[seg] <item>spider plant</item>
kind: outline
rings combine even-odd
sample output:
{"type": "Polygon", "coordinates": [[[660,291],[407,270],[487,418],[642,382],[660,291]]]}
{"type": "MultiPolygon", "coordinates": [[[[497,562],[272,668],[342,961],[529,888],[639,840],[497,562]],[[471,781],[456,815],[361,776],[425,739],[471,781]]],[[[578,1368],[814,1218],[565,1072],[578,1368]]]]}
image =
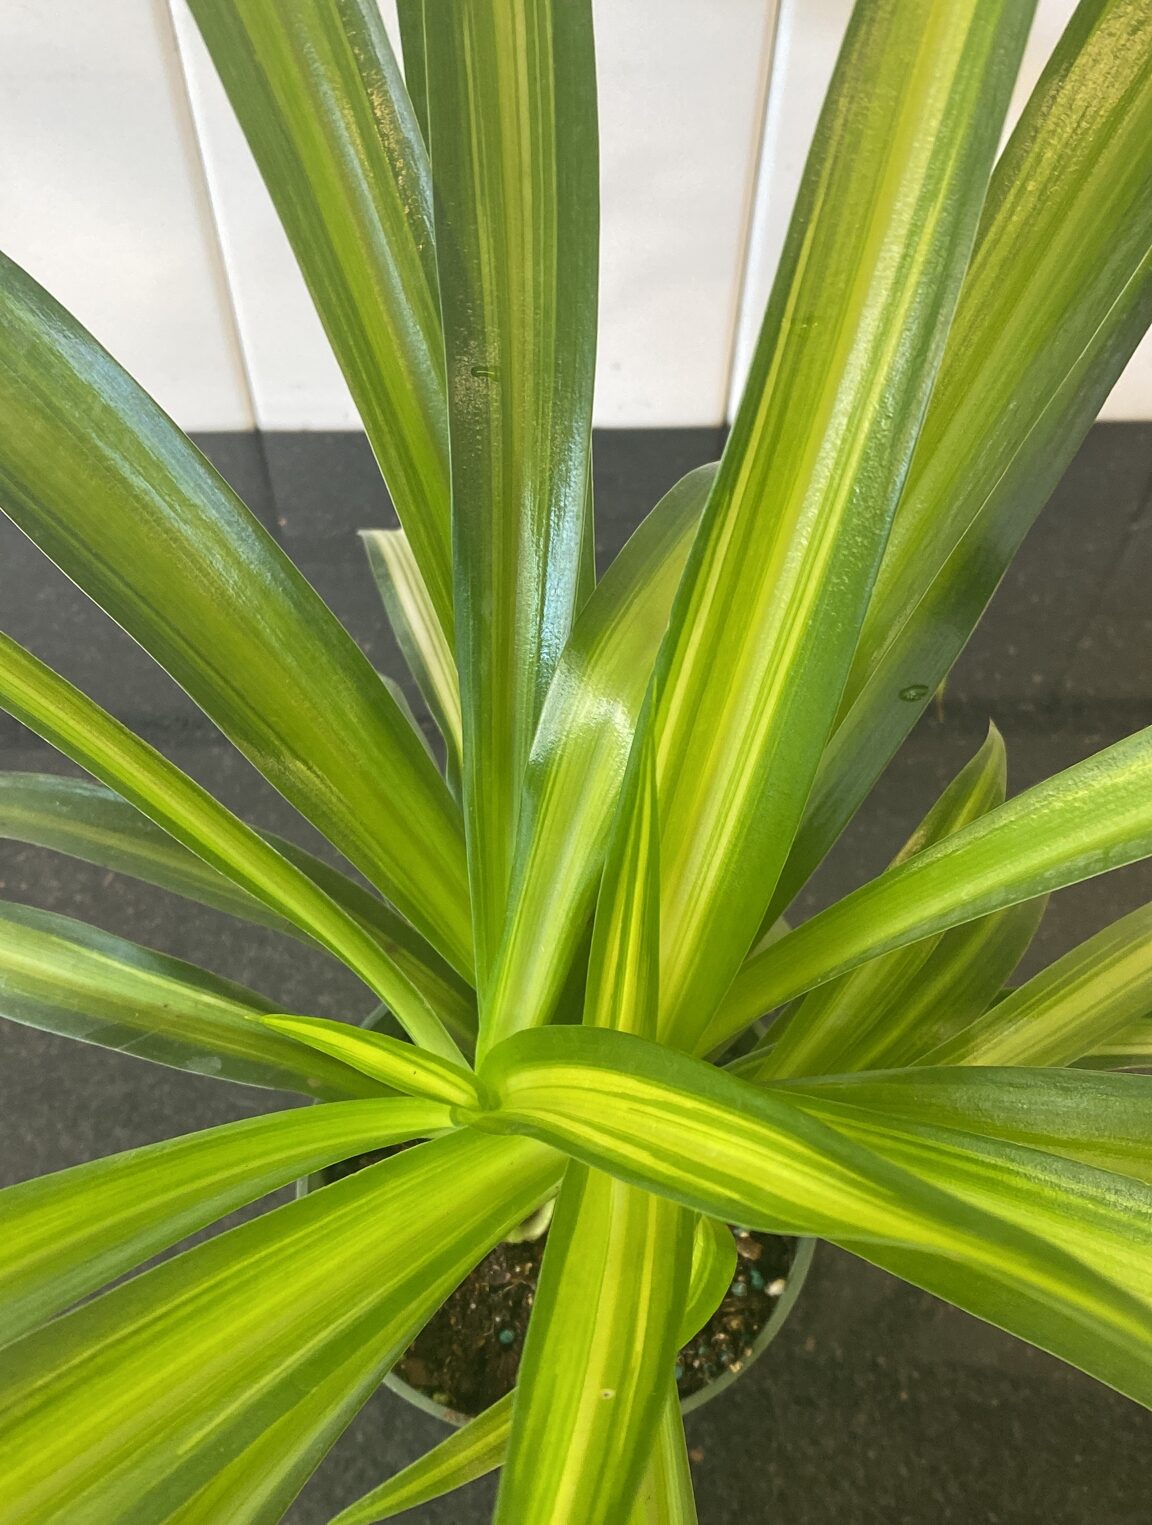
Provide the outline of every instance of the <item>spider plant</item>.
{"type": "Polygon", "coordinates": [[[556,1205],[516,1392],[338,1518],[365,1525],[502,1463],[499,1522],[687,1522],[695,1515],[672,1377],[677,1342],[716,1306],[732,1273],[727,1223],[829,1240],[1152,1404],[1152,1078],[1122,1071],[1152,1059],[1152,906],[1135,912],[1002,996],[1053,890],[1152,854],[1152,728],[1010,799],[995,730],[882,874],[791,931],[781,919],[936,690],[1152,316],[1152,14],[1145,0],[1083,0],[999,161],[996,148],[1033,9],[1030,0],[860,0],[833,76],[743,399],[719,464],[691,473],[657,504],[597,585],[589,452],[597,286],[597,132],[590,0],[400,0],[403,80],[372,0],[192,0],[192,9],[278,207],[403,525],[367,537],[388,613],[444,741],[441,771],[397,698],[281,550],[177,427],[49,295],[10,262],[0,269],[0,502],[13,521],[150,653],[364,880],[257,831],[28,651],[0,641],[0,703],[94,778],[0,778],[2,830],[318,944],[354,971],[406,1034],[280,1010],[258,993],[80,923],[8,903],[0,915],[0,1005],[6,1018],[244,1083],[297,1091],[318,1103],[175,1138],[9,1188],[0,1198],[1,1514],[8,1523],[275,1520],[422,1324],[488,1249],[549,1200],[556,1205]],[[123,1274],[239,1206],[359,1151],[422,1142],[124,1279],[123,1274]]]}

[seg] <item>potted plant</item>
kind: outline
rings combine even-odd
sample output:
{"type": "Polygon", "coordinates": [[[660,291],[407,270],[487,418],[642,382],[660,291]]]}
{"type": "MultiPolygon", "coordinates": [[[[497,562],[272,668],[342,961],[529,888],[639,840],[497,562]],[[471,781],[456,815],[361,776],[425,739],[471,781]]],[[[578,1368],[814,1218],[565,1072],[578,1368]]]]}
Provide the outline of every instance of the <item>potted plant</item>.
{"type": "Polygon", "coordinates": [[[721,460],[674,487],[596,584],[588,471],[598,258],[595,93],[589,0],[400,0],[406,88],[371,0],[191,0],[193,10],[279,208],[404,526],[369,539],[393,623],[444,740],[441,770],[394,696],[293,565],[179,430],[28,274],[0,266],[0,505],[151,654],[380,895],[284,841],[261,835],[29,652],[0,641],[0,703],[96,780],[7,775],[0,783],[4,829],[317,943],[357,973],[403,1032],[279,1011],[257,993],[78,923],[8,903],[0,916],[0,1008],[8,1018],[318,1102],[177,1138],[9,1188],[0,1199],[0,1513],[6,1521],[274,1521],[352,1416],[472,1267],[542,1210],[552,1213],[514,1392],[338,1518],[364,1525],[502,1463],[499,1522],[682,1522],[695,1518],[673,1372],[678,1347],[732,1288],[735,1247],[729,1227],[831,1241],[1084,1369],[1145,1405],[1152,1399],[1152,1078],[1121,1072],[1148,1061],[1152,908],[1137,911],[1004,995],[1051,891],[1152,853],[1152,729],[1009,799],[995,730],[884,873],[792,930],[782,917],[941,682],[1152,313],[1152,15],[1144,0],[1083,0],[999,162],[993,158],[1033,7],[1027,0],[860,0],[818,129],[747,387],[721,460]],[[100,1292],[164,1248],[291,1181],[379,1152],[382,1158],[100,1292]]]}

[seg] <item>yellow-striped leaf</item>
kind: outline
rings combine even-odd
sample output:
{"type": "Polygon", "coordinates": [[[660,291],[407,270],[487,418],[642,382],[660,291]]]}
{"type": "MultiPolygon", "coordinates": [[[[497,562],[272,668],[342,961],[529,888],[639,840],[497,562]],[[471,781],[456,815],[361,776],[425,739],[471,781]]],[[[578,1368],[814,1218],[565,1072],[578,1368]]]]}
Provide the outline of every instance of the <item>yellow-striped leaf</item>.
{"type": "Polygon", "coordinates": [[[665,1394],[659,1425],[647,1469],[627,1520],[627,1525],[697,1525],[698,1519],[683,1425],[674,1387],[670,1385],[665,1394]]]}
{"type": "Polygon", "coordinates": [[[191,965],[61,915],[0,901],[0,1016],[28,1026],[97,1044],[180,1069],[234,1081],[335,1099],[382,1094],[382,1087],[346,1064],[310,1051],[296,1041],[263,1028],[258,1019],[276,1008],[260,994],[191,965]]]}
{"type": "Polygon", "coordinates": [[[659,905],[659,822],[656,792],[654,751],[648,731],[635,751],[622,793],[622,806],[608,850],[593,930],[583,1022],[655,1038],[658,1023],[660,944],[659,905]]]}
{"type": "Polygon", "coordinates": [[[653,710],[661,820],[662,1033],[685,1046],[698,1037],[753,942],[794,836],[837,705],[969,255],[999,131],[1032,10],[1029,0],[883,0],[856,8],[823,111],[747,385],[690,560],[658,666],[659,698],[653,710]]]}
{"type": "Polygon", "coordinates": [[[681,1321],[677,1345],[683,1346],[703,1329],[731,1287],[737,1268],[737,1254],[734,1236],[726,1224],[714,1218],[699,1216],[696,1220],[693,1235],[691,1272],[686,1306],[681,1321]]]}
{"type": "MultiPolygon", "coordinates": [[[[205,1525],[215,1521],[241,1522],[245,1525],[280,1525],[304,1481],[312,1474],[346,1423],[349,1407],[346,1394],[363,1380],[364,1355],[354,1350],[343,1363],[333,1364],[327,1375],[305,1389],[284,1412],[183,1502],[170,1511],[161,1503],[163,1525],[205,1525]]],[[[137,1509],[141,1514],[153,1505],[151,1499],[137,1509]]]]}
{"type": "Polygon", "coordinates": [[[388,1035],[337,1021],[285,1014],[260,1017],[262,1025],[290,1037],[353,1068],[387,1086],[412,1095],[450,1105],[474,1106],[480,1098],[475,1078],[470,1070],[445,1058],[388,1035]]]}
{"type": "MultiPolygon", "coordinates": [[[[1052,1247],[1067,1248],[1131,1297],[1135,1309],[1144,1311],[1132,1339],[1147,1361],[1152,1329],[1152,1189],[1145,1183],[1036,1150],[932,1125],[897,1124],[847,1108],[823,1106],[817,1115],[916,1177],[945,1186],[962,1201],[992,1214],[1011,1215],[1012,1221],[1052,1247]]],[[[993,1289],[986,1271],[944,1267],[945,1294],[958,1305],[994,1319],[1022,1337],[1052,1349],[1052,1318],[1043,1298],[1030,1297],[1023,1288],[993,1289]]],[[[1133,1387],[1123,1359],[1115,1368],[1098,1340],[1093,1318],[1069,1284],[1064,1303],[1058,1354],[1152,1406],[1152,1392],[1143,1378],[1133,1387]]],[[[913,1250],[862,1247],[863,1256],[922,1284],[926,1277],[913,1250]]]]}
{"type": "Polygon", "coordinates": [[[77,583],[159,662],[267,778],[367,876],[463,975],[472,969],[462,822],[446,785],[367,659],[279,547],[181,431],[73,318],[16,266],[0,257],[0,507],[77,583]]]}
{"type": "MultiPolygon", "coordinates": [[[[57,774],[0,773],[0,837],[50,849],[131,877],[240,918],[297,937],[310,937],[304,927],[287,919],[170,835],[118,794],[87,780],[57,774]]],[[[393,908],[351,879],[288,840],[271,833],[259,833],[272,849],[315,883],[337,905],[364,924],[458,1040],[474,1040],[476,1028],[475,994],[470,987],[393,908]]]]}
{"type": "Polygon", "coordinates": [[[622,1518],[646,1468],[660,1419],[688,1289],[693,1216],[675,1203],[575,1163],[569,1165],[549,1235],[513,1407],[513,1423],[495,1516],[498,1525],[545,1519],[555,1525],[614,1525],[622,1518]]]}
{"type": "Polygon", "coordinates": [[[769,913],[781,914],[870,790],[959,654],[1025,534],[1048,500],[1152,318],[1152,14],[1144,0],[1082,0],[1030,100],[992,179],[974,254],[843,698],[836,733],[824,754],[804,819],[769,913]]]}
{"type": "Polygon", "coordinates": [[[611,824],[637,719],[680,578],[716,468],[708,464],[688,474],[662,498],[626,544],[580,613],[548,693],[526,772],[512,898],[498,967],[492,983],[486,1035],[492,1044],[515,1029],[545,1023],[552,1015],[591,915],[611,824]],[[549,947],[548,959],[538,957],[541,945],[549,947]]]}
{"type": "MultiPolygon", "coordinates": [[[[330,1525],[374,1525],[456,1489],[502,1465],[511,1428],[514,1393],[509,1393],[423,1456],[340,1513],[330,1525]]],[[[695,1516],[667,1512],[677,1500],[682,1511],[692,1499],[686,1467],[681,1468],[683,1445],[679,1406],[674,1390],[670,1389],[658,1430],[655,1447],[638,1496],[636,1525],[687,1525],[695,1516]]],[[[726,1225],[698,1216],[692,1244],[692,1262],[686,1308],[679,1325],[677,1345],[686,1344],[708,1320],[732,1282],[736,1258],[734,1239],[726,1225]]]]}
{"type": "Polygon", "coordinates": [[[492,1471],[503,1462],[511,1429],[514,1392],[510,1392],[478,1416],[386,1482],[362,1497],[332,1519],[329,1525],[375,1525],[452,1491],[492,1471]]]}
{"type": "Polygon", "coordinates": [[[420,129],[374,0],[189,0],[191,8],[283,224],[380,466],[445,636],[451,640],[453,626],[445,380],[433,244],[431,175],[420,129]]]}
{"type": "MultiPolygon", "coordinates": [[[[495,1516],[500,1525],[535,1519],[575,1525],[617,1525],[650,1465],[689,1284],[694,1234],[693,1216],[677,1205],[573,1162],[567,1172],[548,1239],[513,1411],[513,1428],[495,1516]]],[[[660,953],[658,819],[652,734],[642,729],[622,790],[622,805],[608,849],[593,931],[584,1024],[655,1037],[658,1015],[660,953]]]]}
{"type": "Polygon", "coordinates": [[[797,1098],[798,1103],[851,1106],[893,1123],[948,1128],[1043,1151],[1152,1184],[1152,1077],[1016,1068],[945,1067],[899,1070],[840,1077],[812,1078],[784,1083],[773,1093],[797,1098]]]}
{"type": "Polygon", "coordinates": [[[1125,1031],[1152,1006],[1152,905],[1146,905],[1090,938],[1017,989],[976,1020],[928,1052],[920,1062],[930,1065],[1065,1065],[1125,1031]]]}
{"type": "MultiPolygon", "coordinates": [[[[625,1033],[559,1027],[516,1034],[491,1055],[482,1074],[495,1093],[497,1109],[478,1119],[483,1127],[528,1132],[603,1170],[700,1211],[776,1232],[820,1235],[879,1262],[1099,1377],[1152,1407],[1152,1304],[1127,1267],[1111,1267],[1104,1252],[1122,1237],[1129,1219],[1152,1210],[1152,1188],[1117,1174],[1110,1206],[1107,1189],[1093,1189],[1090,1213],[1079,1185],[1061,1185],[1060,1162],[1077,1157],[1087,1116],[1087,1106],[1069,1107],[1071,1130],[1060,1121],[1059,1083],[1025,1123],[1025,1150],[1037,1148],[1046,1130],[1058,1133],[1048,1162],[1039,1162],[1034,1201],[1020,1199],[1028,1184],[1021,1176],[996,1189],[996,1207],[967,1196],[967,1158],[953,1170],[929,1150],[916,1153],[912,1169],[809,1112],[815,1081],[769,1088],[750,1085],[689,1057],[625,1033]],[[1058,1215],[1067,1231],[1045,1237],[1058,1215]],[[1085,1248],[1081,1259],[1077,1237],[1083,1227],[1085,1248]]],[[[1130,1132],[1101,1146],[1099,1122],[1093,1125],[1086,1163],[1108,1167],[1090,1151],[1132,1158],[1146,1175],[1152,1172],[1148,1095],[1129,1091],[1113,1107],[1130,1132]],[[1140,1140],[1132,1140],[1133,1102],[1144,1126],[1140,1140]]],[[[937,1097],[915,1094],[919,1075],[1024,1077],[1008,1107],[1060,1072],[972,1070],[894,1072],[915,1105],[932,1106],[937,1097]]],[[[888,1122],[899,1132],[905,1119],[890,1112],[888,1122]]],[[[1081,1072],[1063,1072],[1074,1085],[1087,1078],[1081,1072]]],[[[919,1122],[911,1117],[910,1148],[919,1122]]],[[[1141,1083],[1144,1077],[1103,1077],[1141,1083]]],[[[936,1116],[928,1126],[949,1125],[936,1116]]]]}
{"type": "Polygon", "coordinates": [[[324,1105],[240,1121],[105,1158],[13,1186],[0,1193],[0,1344],[5,1344],[166,1247],[233,1210],[323,1166],[397,1142],[434,1135],[451,1127],[447,1110],[430,1102],[387,1099],[324,1105]]]}
{"type": "MultiPolygon", "coordinates": [[[[740,1069],[749,1078],[829,1073],[868,1067],[864,1057],[894,1020],[899,1022],[944,934],[937,934],[872,960],[804,997],[778,1032],[771,1027],[765,1041],[771,1046],[755,1071],[740,1069]]],[[[947,788],[897,856],[893,866],[899,866],[1003,803],[1006,790],[1006,758],[1002,738],[993,726],[985,743],[947,788]]]]}
{"type": "Polygon", "coordinates": [[[276,1432],[276,1445],[263,1464],[277,1470],[289,1498],[427,1317],[499,1236],[527,1214],[556,1182],[556,1155],[531,1143],[457,1133],[402,1153],[212,1239],[6,1347],[0,1386],[0,1516],[16,1525],[63,1517],[95,1525],[166,1521],[248,1448],[276,1432]],[[319,1387],[326,1388],[327,1408],[318,1415],[306,1400],[319,1387]],[[305,1444],[292,1420],[304,1403],[305,1444]]]}
{"type": "Polygon", "coordinates": [[[396,9],[401,41],[405,82],[409,97],[426,145],[430,138],[428,114],[428,92],[424,0],[396,0],[396,9]]]}
{"type": "Polygon", "coordinates": [[[872,958],[935,933],[1152,854],[1152,731],[1149,727],[1019,795],[951,837],[870,882],[747,961],[708,1033],[709,1049],[726,1040],[765,1011],[872,958]]]}
{"type": "Polygon", "coordinates": [[[458,775],[462,748],[459,683],[452,649],[444,633],[409,542],[404,530],[366,530],[360,532],[371,569],[399,647],[447,746],[450,771],[458,775]]]}
{"type": "Polygon", "coordinates": [[[919,1062],[951,1033],[962,1029],[991,1006],[1035,936],[1047,906],[1047,897],[1038,897],[945,932],[904,998],[886,1014],[886,1019],[855,1050],[854,1069],[878,1069],[919,1062]]]}
{"type": "Polygon", "coordinates": [[[1101,1044],[1076,1062],[1078,1067],[1112,1069],[1152,1069],[1152,1009],[1146,1008],[1145,1012],[1139,1019],[1117,1034],[1107,1043],[1101,1044]]]}
{"type": "Polygon", "coordinates": [[[107,785],[215,869],[298,925],[356,972],[391,1009],[416,1040],[449,1057],[459,1057],[456,1045],[415,984],[369,927],[334,902],[318,884],[230,812],[209,793],[69,683],[7,637],[0,634],[0,705],[107,785]]]}
{"type": "Polygon", "coordinates": [[[523,774],[546,689],[569,634],[575,608],[588,485],[597,292],[598,206],[596,95],[590,0],[453,0],[425,30],[429,129],[435,157],[436,243],[447,368],[452,491],[457,665],[460,676],[464,743],[463,793],[482,1012],[507,906],[523,774]]]}

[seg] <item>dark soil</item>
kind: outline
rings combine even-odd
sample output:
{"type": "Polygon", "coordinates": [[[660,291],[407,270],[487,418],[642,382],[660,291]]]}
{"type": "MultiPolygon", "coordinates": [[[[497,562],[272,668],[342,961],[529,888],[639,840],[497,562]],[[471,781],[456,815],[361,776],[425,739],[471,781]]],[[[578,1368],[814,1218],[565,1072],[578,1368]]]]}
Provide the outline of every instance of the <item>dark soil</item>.
{"type": "Polygon", "coordinates": [[[734,1229],[738,1259],[733,1281],[728,1293],[703,1329],[680,1350],[676,1370],[678,1391],[684,1399],[728,1372],[738,1373],[751,1355],[753,1343],[770,1318],[788,1279],[795,1251],[795,1240],[752,1231],[734,1229]]]}
{"type": "Polygon", "coordinates": [[[499,1244],[489,1253],[424,1326],[395,1367],[395,1373],[414,1388],[460,1414],[475,1416],[509,1392],[515,1384],[547,1235],[521,1244],[499,1244]]]}
{"type": "MultiPolygon", "coordinates": [[[[394,1372],[410,1386],[460,1415],[475,1416],[511,1391],[516,1381],[547,1236],[546,1232],[533,1242],[498,1244],[468,1276],[425,1325],[396,1365],[394,1372]]],[[[681,1398],[692,1395],[727,1372],[738,1373],[751,1355],[754,1341],[769,1319],[791,1270],[795,1240],[734,1228],[738,1260],[731,1288],[707,1324],[680,1350],[675,1371],[681,1398]]],[[[393,1147],[345,1160],[328,1171],[329,1179],[340,1179],[399,1151],[393,1147]]]]}

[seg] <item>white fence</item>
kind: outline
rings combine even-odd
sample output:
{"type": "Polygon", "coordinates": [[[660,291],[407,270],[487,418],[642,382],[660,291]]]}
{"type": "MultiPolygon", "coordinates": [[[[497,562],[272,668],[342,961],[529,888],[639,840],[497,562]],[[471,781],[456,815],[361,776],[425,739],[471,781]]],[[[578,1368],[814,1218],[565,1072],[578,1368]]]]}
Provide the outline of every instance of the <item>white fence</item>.
{"type": "MultiPolygon", "coordinates": [[[[71,308],[188,429],[337,429],[356,427],[356,416],[245,146],[181,0],[0,0],[0,244],[71,308]]],[[[747,362],[811,131],[852,0],[597,0],[603,191],[602,310],[596,421],[604,426],[711,425],[724,420],[747,362]]],[[[1145,346],[1115,390],[1105,416],[1152,419],[1152,346],[1145,346]]],[[[1041,0],[1019,96],[1025,94],[1073,7],[1073,0],[1041,0]]]]}

